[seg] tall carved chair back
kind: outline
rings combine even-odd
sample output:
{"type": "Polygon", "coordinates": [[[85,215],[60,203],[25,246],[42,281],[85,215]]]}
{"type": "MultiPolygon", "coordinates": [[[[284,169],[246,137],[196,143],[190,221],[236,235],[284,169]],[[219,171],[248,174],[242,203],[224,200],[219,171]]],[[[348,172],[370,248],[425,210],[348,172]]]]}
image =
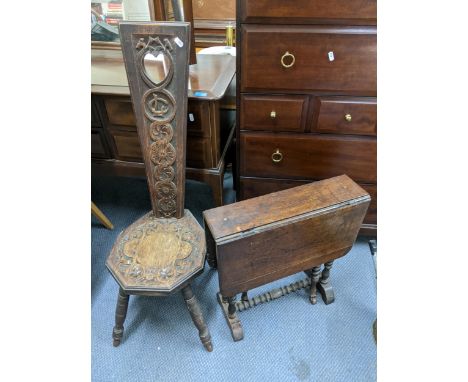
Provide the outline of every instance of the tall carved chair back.
{"type": "Polygon", "coordinates": [[[162,296],[181,290],[203,345],[208,351],[212,350],[211,338],[200,309],[190,285],[193,278],[203,272],[206,253],[206,243],[203,229],[189,211],[184,209],[188,73],[189,67],[190,27],[188,22],[170,22],[128,23],[122,22],[120,28],[122,49],[145,167],[151,202],[152,210],[123,231],[117,239],[106,262],[107,267],[120,286],[116,312],[116,320],[113,332],[114,346],[119,345],[123,335],[123,326],[128,306],[129,294],[140,294],[154,296],[162,296]]]}
{"type": "Polygon", "coordinates": [[[187,23],[175,23],[168,22],[142,24],[120,23],[122,50],[134,109],[136,117],[138,133],[143,155],[153,212],[158,217],[182,217],[184,213],[184,201],[185,179],[187,99],[189,49],[188,45],[190,30],[187,23]]]}

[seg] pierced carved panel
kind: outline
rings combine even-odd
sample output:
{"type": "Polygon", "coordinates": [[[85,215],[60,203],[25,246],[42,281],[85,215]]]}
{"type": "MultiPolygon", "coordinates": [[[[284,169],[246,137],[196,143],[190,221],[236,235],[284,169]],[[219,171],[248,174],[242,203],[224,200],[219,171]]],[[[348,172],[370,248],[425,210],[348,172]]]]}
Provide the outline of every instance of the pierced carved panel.
{"type": "Polygon", "coordinates": [[[138,132],[143,153],[153,210],[156,217],[167,218],[175,217],[180,218],[183,214],[185,179],[185,144],[188,76],[188,47],[190,28],[184,23],[158,23],[133,25],[121,23],[122,45],[126,68],[137,120],[138,132]]]}

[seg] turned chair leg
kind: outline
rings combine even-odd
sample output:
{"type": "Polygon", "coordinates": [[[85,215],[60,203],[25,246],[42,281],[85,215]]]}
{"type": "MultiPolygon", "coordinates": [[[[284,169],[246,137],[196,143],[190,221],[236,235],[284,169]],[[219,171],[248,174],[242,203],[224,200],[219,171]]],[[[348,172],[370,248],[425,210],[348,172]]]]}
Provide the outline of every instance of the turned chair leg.
{"type": "Polygon", "coordinates": [[[310,295],[309,299],[312,305],[317,303],[317,284],[320,280],[320,276],[321,266],[317,266],[312,268],[311,277],[311,284],[310,295]]]}
{"type": "Polygon", "coordinates": [[[192,320],[199,332],[199,336],[202,343],[206,350],[210,352],[213,350],[210,333],[205,322],[199,305],[190,285],[190,284],[182,289],[182,293],[188,309],[190,313],[192,320]]]}
{"type": "Polygon", "coordinates": [[[123,325],[126,317],[128,307],[129,297],[123,290],[124,289],[120,288],[118,298],[115,315],[115,325],[113,329],[113,346],[119,346],[122,338],[123,337],[124,327],[123,325]]]}

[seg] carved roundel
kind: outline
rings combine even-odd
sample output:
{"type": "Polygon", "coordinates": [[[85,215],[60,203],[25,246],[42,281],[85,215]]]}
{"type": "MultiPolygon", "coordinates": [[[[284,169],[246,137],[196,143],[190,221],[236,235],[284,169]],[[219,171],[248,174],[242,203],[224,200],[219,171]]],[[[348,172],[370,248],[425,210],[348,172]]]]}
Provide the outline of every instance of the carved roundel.
{"type": "Polygon", "coordinates": [[[169,124],[158,124],[158,122],[153,122],[150,126],[150,135],[152,140],[155,141],[163,141],[167,143],[168,143],[172,140],[173,136],[173,130],[171,125],[169,124]]]}
{"type": "Polygon", "coordinates": [[[168,198],[173,199],[177,198],[176,197],[176,193],[177,191],[176,186],[173,182],[167,181],[160,181],[156,183],[156,196],[160,199],[168,198]]]}
{"type": "Polygon", "coordinates": [[[173,147],[171,143],[167,143],[163,141],[158,141],[152,143],[150,147],[150,157],[153,164],[157,166],[161,165],[165,167],[170,166],[175,162],[176,156],[176,151],[174,147],[173,147]]]}
{"type": "Polygon", "coordinates": [[[158,207],[158,209],[163,216],[166,217],[172,217],[176,212],[176,200],[169,197],[163,197],[165,198],[158,199],[157,203],[158,207]]]}
{"type": "Polygon", "coordinates": [[[163,124],[168,123],[172,121],[175,115],[176,111],[176,102],[174,98],[171,93],[164,89],[159,90],[151,89],[144,93],[143,98],[143,106],[146,117],[150,120],[159,124],[163,124]]]}
{"type": "Polygon", "coordinates": [[[173,167],[169,166],[157,165],[154,170],[154,174],[156,181],[171,181],[173,180],[175,175],[175,171],[173,167]]]}

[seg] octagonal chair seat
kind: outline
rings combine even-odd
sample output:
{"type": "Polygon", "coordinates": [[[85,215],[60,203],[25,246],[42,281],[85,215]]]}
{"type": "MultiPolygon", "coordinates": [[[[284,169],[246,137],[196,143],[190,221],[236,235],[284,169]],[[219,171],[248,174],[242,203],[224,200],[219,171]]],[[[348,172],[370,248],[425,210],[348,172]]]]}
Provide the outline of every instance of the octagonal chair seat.
{"type": "Polygon", "coordinates": [[[204,232],[202,228],[189,210],[185,210],[182,219],[170,218],[158,218],[154,216],[153,212],[149,212],[124,230],[118,237],[105,264],[124,291],[132,294],[159,295],[169,294],[184,286],[184,283],[203,271],[206,248],[204,232]]]}

